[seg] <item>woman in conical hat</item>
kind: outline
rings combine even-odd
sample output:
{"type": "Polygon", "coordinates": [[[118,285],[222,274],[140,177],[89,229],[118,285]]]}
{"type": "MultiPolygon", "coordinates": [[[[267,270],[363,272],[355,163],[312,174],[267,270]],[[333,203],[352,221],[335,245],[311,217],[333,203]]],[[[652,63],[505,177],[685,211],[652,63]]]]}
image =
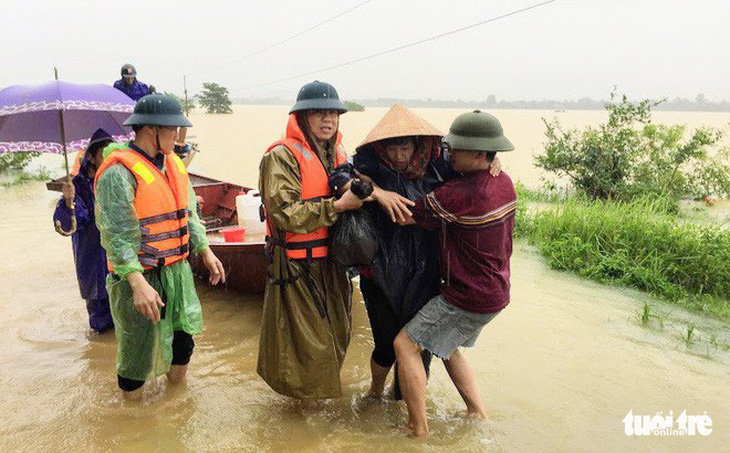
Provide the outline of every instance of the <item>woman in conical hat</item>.
{"type": "MultiPolygon", "coordinates": [[[[426,231],[417,226],[401,226],[395,223],[398,218],[408,214],[408,204],[438,187],[451,177],[453,172],[441,152],[442,133],[426,121],[404,106],[396,104],[385,115],[356,150],[352,163],[339,167],[330,178],[330,186],[336,191],[344,190],[351,179],[357,176],[372,180],[376,188],[374,198],[378,203],[367,203],[363,209],[367,209],[376,223],[380,241],[379,251],[373,264],[361,270],[360,285],[372,329],[375,346],[371,358],[372,379],[370,393],[374,396],[382,395],[387,377],[395,361],[393,342],[398,332],[418,311],[427,302],[439,293],[440,281],[437,234],[426,231]]],[[[396,375],[392,395],[399,399],[400,393],[396,375]]],[[[426,351],[423,357],[426,370],[430,361],[430,354],[426,351]]]]}

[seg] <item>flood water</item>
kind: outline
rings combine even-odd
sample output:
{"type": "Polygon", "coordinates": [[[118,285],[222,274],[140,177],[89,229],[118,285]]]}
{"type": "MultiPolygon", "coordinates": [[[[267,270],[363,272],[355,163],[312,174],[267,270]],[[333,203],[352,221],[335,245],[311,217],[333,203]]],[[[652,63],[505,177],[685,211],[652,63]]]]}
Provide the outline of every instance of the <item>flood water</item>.
{"type": "MultiPolygon", "coordinates": [[[[512,302],[484,331],[475,347],[465,352],[474,369],[491,420],[483,423],[463,419],[462,402],[442,366],[435,362],[427,393],[431,433],[429,440],[411,440],[404,436],[406,413],[403,403],[361,400],[360,396],[368,389],[372,340],[362,300],[357,291],[353,311],[353,338],[343,370],[344,397],[336,400],[302,403],[275,394],[255,373],[262,298],[242,296],[198,284],[204,312],[204,333],[198,337],[186,385],[169,388],[164,378],[146,384],[143,404],[123,402],[116,385],[114,336],[88,334],[87,318],[75,278],[70,241],[54,233],[51,218],[57,194],[48,193],[40,182],[0,190],[0,330],[4,344],[0,351],[0,451],[292,451],[624,451],[726,451],[730,438],[730,354],[710,342],[730,342],[730,325],[685,312],[635,291],[604,286],[550,270],[530,246],[517,242],[512,262],[512,302]],[[714,431],[707,437],[626,437],[622,421],[631,409],[636,416],[672,412],[711,416],[714,431]],[[638,319],[645,301],[663,318],[645,326],[638,319]],[[688,325],[695,325],[695,341],[688,345],[682,337],[688,325]]],[[[205,146],[192,165],[200,173],[254,185],[259,155],[283,124],[286,107],[256,107],[268,119],[278,117],[278,128],[262,126],[240,114],[227,117],[193,115],[194,133],[205,146]],[[208,135],[223,128],[229,131],[226,141],[208,135]]],[[[537,177],[515,154],[504,160],[506,168],[519,179],[537,177]]],[[[429,110],[436,126],[444,128],[455,115],[429,110]]],[[[364,125],[347,124],[361,139],[385,109],[364,125]]]]}
{"type": "MultiPolygon", "coordinates": [[[[194,125],[189,132],[201,144],[202,154],[192,162],[192,170],[224,180],[253,186],[257,184],[258,174],[258,162],[262,154],[273,141],[283,137],[289,106],[255,106],[235,105],[233,115],[215,115],[194,113],[189,117],[194,125]]],[[[516,150],[501,157],[504,169],[514,180],[518,180],[530,188],[540,188],[542,172],[533,165],[533,156],[542,151],[545,128],[543,118],[549,121],[556,118],[566,128],[590,126],[596,126],[607,119],[606,111],[572,111],[560,112],[533,110],[489,110],[501,120],[506,135],[515,144],[516,150]]],[[[389,108],[368,107],[364,112],[349,112],[341,117],[341,128],[345,147],[351,155],[389,108]]],[[[730,112],[653,112],[654,123],[682,124],[693,130],[702,125],[723,129],[726,133],[722,143],[730,146],[730,112]]],[[[414,109],[418,114],[446,134],[453,119],[469,109],[414,109]]]]}

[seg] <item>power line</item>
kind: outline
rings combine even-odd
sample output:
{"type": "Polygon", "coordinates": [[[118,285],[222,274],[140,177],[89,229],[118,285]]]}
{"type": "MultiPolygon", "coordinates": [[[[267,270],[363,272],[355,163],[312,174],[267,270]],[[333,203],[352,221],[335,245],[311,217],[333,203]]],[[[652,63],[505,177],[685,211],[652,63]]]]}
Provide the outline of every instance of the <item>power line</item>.
{"type": "Polygon", "coordinates": [[[360,62],[402,50],[458,33],[492,22],[500,20],[522,13],[553,3],[560,0],[547,0],[542,2],[535,4],[507,13],[497,16],[469,25],[426,38],[418,41],[406,44],[352,60],[327,67],[312,71],[292,76],[261,84],[248,86],[231,91],[238,91],[248,89],[263,87],[299,78],[318,73],[351,65],[360,62]]]}
{"type": "Polygon", "coordinates": [[[199,74],[203,74],[230,66],[236,64],[274,48],[279,46],[320,27],[367,4],[373,0],[365,0],[350,8],[345,10],[306,29],[268,46],[229,62],[200,72],[199,74]]]}

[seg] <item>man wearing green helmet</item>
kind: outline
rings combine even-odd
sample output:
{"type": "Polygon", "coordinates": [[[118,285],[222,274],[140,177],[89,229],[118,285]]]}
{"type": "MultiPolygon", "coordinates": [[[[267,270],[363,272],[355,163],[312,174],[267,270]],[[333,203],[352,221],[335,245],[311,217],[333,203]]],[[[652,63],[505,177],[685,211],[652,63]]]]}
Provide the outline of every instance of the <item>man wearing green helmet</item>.
{"type": "Polygon", "coordinates": [[[416,223],[426,229],[439,232],[439,254],[442,277],[441,294],[430,300],[400,332],[394,341],[401,385],[409,414],[409,427],[413,436],[428,435],[425,400],[426,375],[421,362],[421,350],[427,350],[444,361],[448,373],[466,404],[468,415],[482,419],[487,417],[472,370],[458,347],[473,347],[480,332],[510,301],[510,262],[516,195],[511,179],[503,172],[496,177],[490,176],[489,170],[497,152],[510,151],[515,148],[504,135],[501,124],[494,116],[477,110],[460,116],[454,121],[445,140],[450,148],[453,169],[461,175],[418,200],[412,210],[414,216],[403,224],[416,223]]]}
{"type": "Polygon", "coordinates": [[[136,139],[124,144],[112,144],[104,150],[105,159],[96,174],[95,185],[96,201],[96,221],[107,256],[110,273],[107,278],[107,287],[117,343],[117,366],[118,384],[126,399],[141,399],[144,381],[164,374],[173,385],[184,379],[194,346],[193,335],[202,333],[202,310],[195,289],[192,271],[186,258],[190,252],[202,255],[205,264],[211,273],[210,281],[213,285],[226,280],[221,263],[209,248],[205,230],[196,212],[196,199],[184,165],[173,151],[178,127],[191,127],[176,99],[166,95],[154,94],[145,96],[138,101],[132,114],[124,124],[133,128],[136,139]]]}
{"type": "Polygon", "coordinates": [[[339,131],[339,116],[347,110],[332,85],[316,81],[302,87],[290,112],[285,139],[273,143],[265,153],[260,165],[260,188],[267,221],[267,252],[271,258],[264,300],[257,373],[277,392],[296,398],[333,398],[341,395],[340,371],[350,339],[351,323],[351,285],[344,268],[328,258],[328,229],[343,211],[360,208],[362,201],[349,190],[336,201],[329,190],[327,177],[337,165],[344,163],[346,158],[339,131]]]}

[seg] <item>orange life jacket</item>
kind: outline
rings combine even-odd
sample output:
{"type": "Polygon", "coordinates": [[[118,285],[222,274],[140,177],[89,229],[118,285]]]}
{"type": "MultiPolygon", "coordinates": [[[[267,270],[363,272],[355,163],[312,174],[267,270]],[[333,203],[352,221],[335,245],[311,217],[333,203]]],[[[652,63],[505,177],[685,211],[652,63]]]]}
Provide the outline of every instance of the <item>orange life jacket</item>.
{"type": "Polygon", "coordinates": [[[79,173],[81,165],[81,163],[85,154],[85,150],[83,149],[79,149],[76,154],[70,172],[70,176],[75,176],[79,173]]]}
{"type": "MultiPolygon", "coordinates": [[[[140,224],[141,244],[139,259],[145,270],[170,265],[187,257],[189,253],[188,204],[189,177],[184,164],[178,156],[173,153],[165,157],[165,175],[153,163],[136,151],[129,149],[118,149],[107,156],[96,173],[94,188],[101,175],[112,165],[122,163],[134,176],[137,183],[134,205],[135,211],[140,224]]],[[[109,262],[109,271],[114,271],[109,262]]]]}
{"type": "MultiPolygon", "coordinates": [[[[302,201],[318,201],[322,198],[331,196],[328,181],[328,176],[323,165],[316,152],[311,150],[297,122],[296,114],[292,113],[289,118],[286,131],[286,138],[274,143],[267,149],[265,155],[277,146],[283,146],[293,154],[299,165],[299,177],[301,184],[301,195],[302,201]]],[[[288,259],[306,259],[327,257],[328,251],[328,227],[321,227],[309,233],[295,233],[285,232],[284,245],[288,259]]],[[[341,143],[342,135],[338,132],[336,144],[335,166],[345,163],[347,156],[341,143]]],[[[272,225],[267,217],[267,235],[271,236],[272,225]]]]}

